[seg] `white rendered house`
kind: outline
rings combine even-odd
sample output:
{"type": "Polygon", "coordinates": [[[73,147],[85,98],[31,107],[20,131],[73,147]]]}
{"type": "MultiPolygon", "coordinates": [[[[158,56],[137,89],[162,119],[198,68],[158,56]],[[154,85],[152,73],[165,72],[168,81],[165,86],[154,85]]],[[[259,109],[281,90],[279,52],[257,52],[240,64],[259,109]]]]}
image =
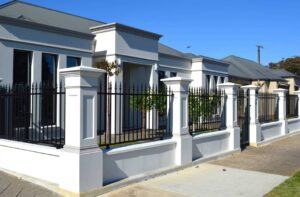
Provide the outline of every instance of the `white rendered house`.
{"type": "Polygon", "coordinates": [[[103,60],[112,61],[117,61],[121,69],[121,73],[117,76],[110,77],[111,82],[121,83],[125,86],[129,86],[133,84],[139,85],[140,84],[152,86],[157,86],[161,78],[178,76],[193,79],[192,86],[198,87],[215,88],[217,83],[227,82],[228,76],[228,64],[222,61],[210,58],[181,52],[164,45],[159,42],[161,35],[139,29],[116,23],[106,24],[102,22],[73,15],[45,8],[19,1],[13,1],[0,6],[0,76],[3,84],[23,83],[28,84],[44,82],[50,82],[58,85],[62,78],[59,73],[59,69],[81,65],[90,67],[103,60]]]}

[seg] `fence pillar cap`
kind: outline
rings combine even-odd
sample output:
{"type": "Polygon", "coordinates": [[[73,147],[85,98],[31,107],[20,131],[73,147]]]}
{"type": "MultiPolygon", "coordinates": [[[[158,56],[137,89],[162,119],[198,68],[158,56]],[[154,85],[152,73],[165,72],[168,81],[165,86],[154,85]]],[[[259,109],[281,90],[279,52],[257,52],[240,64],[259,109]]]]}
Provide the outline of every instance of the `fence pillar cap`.
{"type": "Polygon", "coordinates": [[[227,88],[231,88],[240,87],[240,85],[235,83],[229,82],[226,83],[218,84],[218,87],[223,89],[227,88]]]}
{"type": "Polygon", "coordinates": [[[273,92],[276,93],[282,93],[280,92],[284,93],[288,92],[288,90],[279,88],[280,89],[274,89],[273,92]]]}
{"type": "Polygon", "coordinates": [[[247,86],[242,86],[243,89],[250,89],[251,90],[252,89],[257,90],[261,87],[254,85],[245,85],[247,86]]]}
{"type": "Polygon", "coordinates": [[[79,76],[92,77],[96,77],[96,78],[100,76],[104,73],[106,73],[106,71],[105,70],[91,67],[83,66],[75,66],[77,67],[67,68],[59,69],[59,73],[64,75],[67,76],[79,76]]]}
{"type": "Polygon", "coordinates": [[[161,79],[161,81],[168,85],[179,83],[189,83],[193,81],[194,80],[186,78],[178,77],[173,77],[169,78],[161,79]]]}

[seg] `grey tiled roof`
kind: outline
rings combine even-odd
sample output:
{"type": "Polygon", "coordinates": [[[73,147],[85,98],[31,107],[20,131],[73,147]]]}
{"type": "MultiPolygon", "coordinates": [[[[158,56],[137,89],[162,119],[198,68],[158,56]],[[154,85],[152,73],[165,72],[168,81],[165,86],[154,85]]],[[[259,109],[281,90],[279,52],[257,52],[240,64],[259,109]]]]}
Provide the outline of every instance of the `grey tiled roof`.
{"type": "Polygon", "coordinates": [[[227,57],[222,60],[230,64],[229,69],[229,75],[232,76],[245,79],[254,80],[271,80],[280,81],[284,80],[283,78],[278,75],[274,73],[270,69],[259,64],[251,60],[246,59],[232,55],[227,57]]]}
{"type": "Polygon", "coordinates": [[[168,55],[180,58],[191,59],[195,57],[197,57],[193,54],[189,53],[184,53],[179,51],[175,49],[165,45],[161,43],[159,43],[158,47],[158,51],[161,55],[162,54],[168,55]]]}
{"type": "Polygon", "coordinates": [[[271,71],[275,74],[280,76],[284,78],[285,77],[300,77],[296,75],[295,74],[288,71],[284,69],[271,69],[271,71]]]}
{"type": "Polygon", "coordinates": [[[0,5],[0,16],[10,17],[16,19],[24,20],[50,26],[71,30],[83,33],[91,33],[89,28],[95,26],[99,26],[105,23],[98,21],[78,16],[58,11],[38,6],[24,2],[20,1],[13,1],[5,4],[0,5]]]}

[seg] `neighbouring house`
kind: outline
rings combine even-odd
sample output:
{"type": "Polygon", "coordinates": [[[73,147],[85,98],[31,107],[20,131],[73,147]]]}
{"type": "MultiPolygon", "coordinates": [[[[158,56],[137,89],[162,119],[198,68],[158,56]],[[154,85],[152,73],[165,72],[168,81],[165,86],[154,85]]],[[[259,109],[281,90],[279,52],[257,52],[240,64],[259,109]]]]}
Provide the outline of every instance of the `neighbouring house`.
{"type": "Polygon", "coordinates": [[[289,85],[289,93],[293,94],[295,91],[299,90],[300,81],[300,77],[299,76],[288,71],[284,69],[271,69],[272,72],[277,75],[285,79],[289,85]]]}
{"type": "Polygon", "coordinates": [[[229,81],[235,83],[243,85],[256,85],[260,86],[260,92],[273,92],[273,90],[278,88],[289,89],[290,82],[288,81],[278,73],[251,60],[250,60],[232,55],[222,59],[222,60],[230,64],[228,72],[229,72],[229,81]]]}

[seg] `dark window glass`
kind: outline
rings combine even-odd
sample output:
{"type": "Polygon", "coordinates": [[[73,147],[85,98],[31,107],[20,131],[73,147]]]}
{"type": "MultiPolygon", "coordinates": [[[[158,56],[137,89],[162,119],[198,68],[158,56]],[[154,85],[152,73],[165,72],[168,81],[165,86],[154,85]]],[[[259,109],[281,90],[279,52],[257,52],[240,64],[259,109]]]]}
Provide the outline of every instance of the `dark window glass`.
{"type": "MultiPolygon", "coordinates": [[[[21,127],[29,127],[30,125],[30,112],[30,89],[25,89],[25,86],[21,89],[23,90],[15,90],[17,91],[21,91],[22,96],[20,98],[20,96],[12,98],[12,106],[13,108],[11,114],[12,125],[14,128],[21,127]]],[[[31,81],[31,61],[32,53],[29,51],[18,50],[14,50],[13,65],[13,84],[15,85],[26,85],[30,87],[31,81]]],[[[29,132],[25,132],[24,135],[25,135],[25,139],[28,139],[29,132]]]]}
{"type": "Polygon", "coordinates": [[[210,84],[210,75],[206,75],[206,90],[209,90],[210,84]]]}
{"type": "Polygon", "coordinates": [[[170,77],[176,77],[177,76],[177,72],[171,72],[170,75],[170,77]]]}
{"type": "Polygon", "coordinates": [[[221,83],[224,83],[224,79],[226,78],[222,77],[221,78],[221,83]]]}
{"type": "Polygon", "coordinates": [[[42,101],[42,125],[55,125],[56,121],[56,108],[57,104],[56,91],[57,67],[57,55],[47,54],[43,54],[42,57],[42,80],[43,84],[42,101]]]}
{"type": "Polygon", "coordinates": [[[31,83],[31,59],[32,53],[28,51],[16,50],[14,52],[14,56],[13,75],[13,80],[14,84],[21,84],[30,85],[31,83]]]}
{"type": "Polygon", "coordinates": [[[79,66],[81,65],[81,58],[77,57],[73,57],[69,56],[67,58],[67,68],[69,68],[79,66]]]}
{"type": "Polygon", "coordinates": [[[56,86],[57,70],[57,55],[47,54],[43,54],[42,57],[42,81],[45,85],[46,84],[50,85],[54,87],[56,86]]]}
{"type": "Polygon", "coordinates": [[[165,71],[160,71],[158,72],[159,86],[159,90],[161,90],[165,88],[166,87],[165,84],[160,80],[166,78],[167,78],[165,71]]]}

